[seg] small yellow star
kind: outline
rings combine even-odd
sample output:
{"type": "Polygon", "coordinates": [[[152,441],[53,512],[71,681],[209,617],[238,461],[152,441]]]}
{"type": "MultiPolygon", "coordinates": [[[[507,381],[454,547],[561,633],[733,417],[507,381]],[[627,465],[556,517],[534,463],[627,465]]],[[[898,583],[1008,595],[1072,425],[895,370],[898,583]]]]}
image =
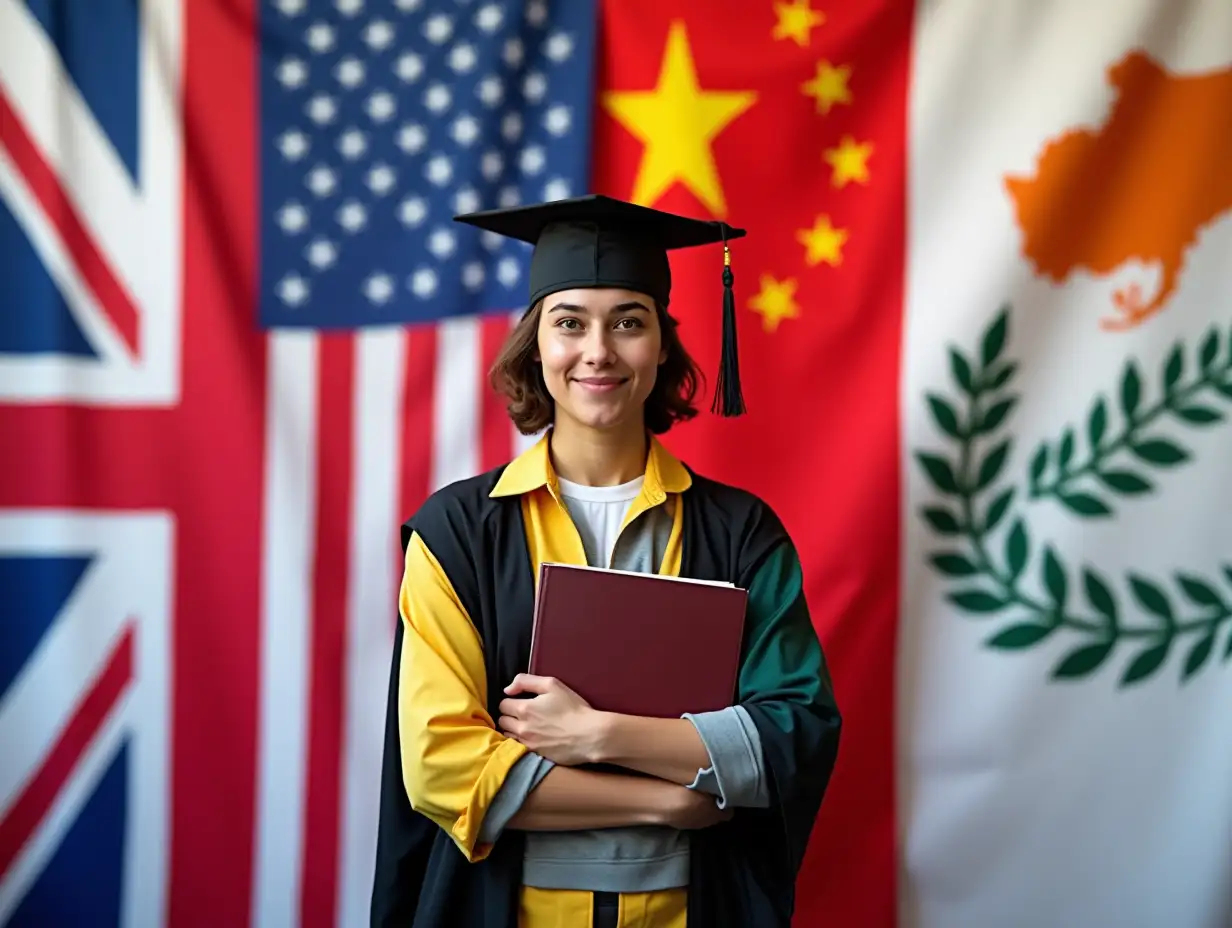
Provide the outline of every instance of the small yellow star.
{"type": "Polygon", "coordinates": [[[848,230],[833,227],[829,216],[824,214],[817,217],[811,229],[802,229],[797,232],[797,240],[806,247],[806,263],[810,266],[814,266],[823,261],[835,268],[842,263],[842,248],[848,237],[848,230]]]}
{"type": "Polygon", "coordinates": [[[844,136],[840,143],[839,147],[826,150],[823,159],[833,167],[832,182],[833,186],[841,188],[851,181],[867,184],[869,179],[868,160],[873,151],[872,143],[856,143],[851,136],[844,136]]]}
{"type": "Polygon", "coordinates": [[[850,104],[852,99],[848,83],[851,73],[851,66],[834,67],[829,61],[818,61],[816,76],[800,86],[802,91],[816,100],[818,113],[828,113],[834,104],[841,103],[850,104]]]}
{"type": "Polygon", "coordinates": [[[797,281],[790,278],[784,281],[778,281],[771,275],[763,274],[760,278],[761,291],[750,300],[750,307],[762,315],[764,331],[771,332],[776,330],[780,321],[786,318],[795,318],[799,316],[800,309],[795,300],[797,281]]]}
{"type": "Polygon", "coordinates": [[[825,23],[825,17],[822,12],[810,10],[809,0],[793,0],[789,3],[775,2],[774,9],[778,19],[771,36],[776,40],[788,38],[793,40],[801,47],[808,46],[810,39],[810,30],[825,23]]]}

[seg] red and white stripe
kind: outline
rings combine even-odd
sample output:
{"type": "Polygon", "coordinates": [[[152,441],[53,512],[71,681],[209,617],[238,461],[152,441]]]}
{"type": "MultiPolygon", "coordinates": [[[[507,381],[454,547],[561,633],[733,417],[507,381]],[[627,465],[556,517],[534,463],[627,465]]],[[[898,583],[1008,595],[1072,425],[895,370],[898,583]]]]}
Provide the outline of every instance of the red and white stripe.
{"type": "Polygon", "coordinates": [[[390,655],[400,579],[399,525],[431,491],[501,463],[526,445],[487,386],[486,374],[512,324],[508,315],[450,320],[439,325],[369,332],[357,336],[290,332],[271,336],[267,380],[265,507],[263,516],[261,694],[253,922],[267,928],[363,923],[366,916],[375,848],[377,797],[390,655]]]}

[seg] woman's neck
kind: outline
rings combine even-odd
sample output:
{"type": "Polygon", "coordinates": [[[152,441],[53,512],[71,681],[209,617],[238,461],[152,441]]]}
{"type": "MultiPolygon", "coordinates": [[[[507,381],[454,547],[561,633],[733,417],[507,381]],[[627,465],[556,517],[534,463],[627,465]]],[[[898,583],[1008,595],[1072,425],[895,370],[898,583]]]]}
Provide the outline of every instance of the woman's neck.
{"type": "Polygon", "coordinates": [[[568,420],[561,420],[553,426],[550,441],[550,450],[553,467],[558,475],[565,480],[585,486],[616,486],[633,480],[644,474],[648,450],[648,440],[642,423],[635,422],[629,427],[621,427],[602,431],[580,427],[568,420]]]}

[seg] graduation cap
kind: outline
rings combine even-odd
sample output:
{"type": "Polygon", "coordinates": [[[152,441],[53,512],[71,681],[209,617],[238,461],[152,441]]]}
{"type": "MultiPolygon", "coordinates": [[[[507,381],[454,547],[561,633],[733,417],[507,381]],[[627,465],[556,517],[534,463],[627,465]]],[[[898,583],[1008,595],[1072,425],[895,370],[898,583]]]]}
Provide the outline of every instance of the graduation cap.
{"type": "Polygon", "coordinates": [[[567,289],[608,287],[632,290],[650,295],[665,310],[669,303],[671,274],[667,251],[674,249],[723,243],[723,332],[720,370],[712,410],[724,416],[739,416],[745,411],[739,377],[736,325],[729,240],[745,236],[746,231],[715,220],[699,220],[653,209],[602,195],[594,194],[524,206],[476,212],[458,216],[454,220],[534,245],[531,261],[529,307],[549,294],[567,289]]]}

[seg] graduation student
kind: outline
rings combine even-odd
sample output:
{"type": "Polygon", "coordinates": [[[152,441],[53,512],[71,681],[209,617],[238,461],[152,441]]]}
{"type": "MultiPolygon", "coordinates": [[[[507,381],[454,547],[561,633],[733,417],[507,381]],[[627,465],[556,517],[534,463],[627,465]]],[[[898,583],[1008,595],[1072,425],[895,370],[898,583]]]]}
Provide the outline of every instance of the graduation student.
{"type": "Polygon", "coordinates": [[[824,657],[804,598],[800,564],[791,539],[769,505],[747,491],[705,478],[668,452],[657,436],[697,412],[692,403],[700,378],[668,315],[671,248],[723,244],[724,344],[717,401],[724,416],[741,413],[729,242],[745,233],[723,223],[685,218],[598,195],[456,217],[459,221],[533,244],[528,308],[491,372],[515,424],[526,435],[546,430],[538,443],[504,466],[436,491],[401,528],[405,560],[389,688],[371,924],[385,928],[776,928],[790,925],[798,870],[836,758],[841,723],[824,657]],[[537,569],[547,560],[731,582],[749,591],[742,659],[732,707],[677,719],[640,718],[597,712],[561,681],[527,675],[537,569]]]}

